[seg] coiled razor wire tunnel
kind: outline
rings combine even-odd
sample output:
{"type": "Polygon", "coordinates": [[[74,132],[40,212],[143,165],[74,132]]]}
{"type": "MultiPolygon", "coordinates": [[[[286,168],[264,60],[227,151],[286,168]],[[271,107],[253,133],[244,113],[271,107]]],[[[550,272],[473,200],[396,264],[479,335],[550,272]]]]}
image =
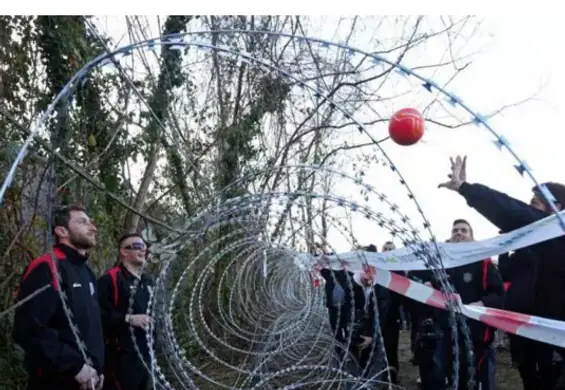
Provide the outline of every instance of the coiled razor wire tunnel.
{"type": "MultiPolygon", "coordinates": [[[[314,242],[325,242],[321,227],[312,227],[321,217],[334,236],[358,248],[353,219],[362,218],[378,229],[387,231],[406,247],[411,248],[432,272],[447,295],[455,292],[447,279],[432,228],[412,190],[366,121],[377,114],[367,109],[368,103],[354,104],[356,95],[332,91],[320,82],[320,67],[304,67],[298,62],[275,61],[263,52],[245,51],[236,43],[248,37],[267,40],[281,46],[296,46],[298,51],[315,50],[319,58],[342,58],[346,64],[342,82],[353,85],[360,79],[400,77],[414,93],[425,92],[429,105],[444,97],[463,116],[492,134],[495,146],[514,157],[518,173],[532,181],[551,205],[561,225],[565,226],[547,189],[539,185],[527,164],[513,152],[509,142],[492,129],[486,118],[470,109],[461,99],[404,65],[353,47],[309,37],[267,31],[219,30],[170,35],[139,42],[100,55],[78,71],[35,122],[0,189],[0,203],[32,141],[48,134],[48,126],[67,120],[77,94],[91,75],[119,75],[124,81],[124,89],[108,93],[108,104],[118,107],[133,100],[147,112],[148,122],[163,129],[162,135],[171,148],[176,148],[210,189],[214,184],[195,165],[193,155],[188,152],[178,124],[154,113],[160,101],[147,101],[145,92],[136,88],[136,80],[126,72],[138,58],[146,62],[150,55],[182,63],[185,82],[175,84],[170,96],[161,97],[172,103],[174,114],[185,117],[185,125],[205,129],[218,128],[222,119],[208,113],[195,120],[195,107],[206,102],[188,99],[187,90],[206,90],[208,81],[201,76],[211,67],[219,68],[218,62],[234,62],[254,69],[254,76],[240,93],[256,93],[265,103],[260,107],[241,107],[258,126],[261,137],[274,144],[274,132],[290,128],[303,129],[303,136],[315,137],[323,133],[340,145],[339,130],[352,125],[358,137],[371,145],[379,174],[395,179],[396,189],[406,194],[404,206],[386,196],[392,188],[379,188],[346,171],[348,166],[328,166],[318,159],[302,161],[277,155],[230,180],[180,226],[173,227],[133,209],[168,235],[156,241],[149,229],[144,233],[152,243],[152,255],[159,267],[148,313],[155,319],[147,338],[152,360],[145,367],[151,375],[153,389],[205,388],[222,389],[374,388],[380,383],[389,383],[385,373],[389,371],[378,321],[375,325],[370,367],[356,367],[353,356],[338,357],[335,353],[336,340],[329,327],[323,293],[312,285],[312,269],[297,265],[297,255],[310,249],[314,242]],[[276,121],[277,112],[296,118],[296,123],[276,121]],[[316,114],[325,115],[325,122],[314,130],[316,114]]],[[[458,387],[460,358],[463,353],[472,358],[470,335],[457,303],[448,300],[453,352],[453,387],[458,387]]],[[[55,169],[71,169],[122,205],[128,204],[116,194],[112,194],[88,175],[88,166],[78,168],[57,148],[70,140],[60,140],[51,150],[55,169]]],[[[83,356],[89,360],[62,291],[59,293],[83,356]]],[[[473,366],[468,375],[468,388],[474,386],[473,366]]],[[[127,124],[126,131],[140,132],[142,128],[127,124]]],[[[49,182],[49,194],[54,200],[55,186],[49,182]]],[[[353,328],[357,322],[354,314],[348,321],[353,328]]],[[[346,342],[348,348],[354,337],[350,333],[346,342]]],[[[294,134],[286,143],[298,142],[294,134]]]]}

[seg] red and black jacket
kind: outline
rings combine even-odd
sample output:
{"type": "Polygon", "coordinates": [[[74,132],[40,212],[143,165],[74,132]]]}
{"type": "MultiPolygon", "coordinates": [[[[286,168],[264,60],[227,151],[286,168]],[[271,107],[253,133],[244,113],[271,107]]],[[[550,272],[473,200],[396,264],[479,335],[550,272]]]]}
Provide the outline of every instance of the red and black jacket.
{"type": "Polygon", "coordinates": [[[73,378],[81,369],[85,362],[81,354],[65,313],[57,290],[62,290],[66,297],[66,302],[73,316],[72,320],[78,329],[80,338],[86,348],[86,353],[92,366],[101,374],[104,363],[104,345],[98,301],[95,276],[87,264],[87,256],[83,256],[74,249],[63,245],[56,245],[53,250],[54,260],[51,253],[44,254],[31,262],[24,272],[17,294],[17,300],[21,301],[43,287],[48,286],[46,290],[41,292],[17,308],[15,312],[13,338],[24,349],[30,373],[30,382],[42,383],[43,388],[60,385],[62,389],[65,383],[75,383],[73,378]],[[56,269],[61,277],[60,282],[56,279],[56,269]]]}
{"type": "MultiPolygon", "coordinates": [[[[468,304],[480,301],[487,307],[499,309],[503,308],[505,290],[502,279],[498,270],[489,258],[482,261],[465,265],[447,270],[449,280],[455,291],[461,298],[463,304],[468,304]]],[[[471,337],[475,345],[488,345],[494,340],[493,328],[473,319],[467,319],[467,324],[471,333],[471,337]]],[[[449,329],[447,318],[447,313],[442,310],[442,325],[448,333],[449,329]]]]}
{"type": "MultiPolygon", "coordinates": [[[[110,352],[117,350],[130,354],[136,354],[129,326],[125,321],[126,314],[146,314],[150,299],[150,292],[154,285],[152,281],[148,276],[144,275],[135,283],[137,277],[128,271],[122,264],[109,269],[98,281],[98,294],[105,339],[110,352]],[[131,312],[128,312],[130,301],[130,295],[137,284],[131,312]]],[[[148,352],[146,332],[139,328],[134,328],[136,343],[142,353],[147,356],[148,352]]]]}

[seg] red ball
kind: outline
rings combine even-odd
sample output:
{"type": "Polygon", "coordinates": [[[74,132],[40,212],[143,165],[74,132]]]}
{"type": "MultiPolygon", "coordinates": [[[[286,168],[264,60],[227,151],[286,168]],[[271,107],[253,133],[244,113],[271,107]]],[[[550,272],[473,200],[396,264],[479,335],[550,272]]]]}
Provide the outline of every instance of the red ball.
{"type": "Polygon", "coordinates": [[[406,146],[412,145],[418,142],[422,137],[424,132],[425,122],[419,111],[413,108],[404,108],[394,113],[389,122],[389,134],[392,140],[399,145],[406,146]]]}

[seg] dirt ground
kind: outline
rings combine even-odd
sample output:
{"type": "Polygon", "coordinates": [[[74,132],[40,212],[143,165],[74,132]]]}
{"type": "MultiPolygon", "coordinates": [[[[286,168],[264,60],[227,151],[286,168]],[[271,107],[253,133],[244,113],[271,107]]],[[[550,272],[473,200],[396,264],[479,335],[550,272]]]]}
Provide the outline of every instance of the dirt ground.
{"type": "MultiPolygon", "coordinates": [[[[409,331],[401,331],[399,347],[400,375],[400,386],[408,390],[417,390],[418,367],[414,366],[410,363],[411,355],[410,348],[409,331]]],[[[497,355],[497,370],[496,374],[497,384],[497,390],[516,390],[521,388],[521,382],[517,370],[512,367],[509,351],[500,351],[497,355]]]]}

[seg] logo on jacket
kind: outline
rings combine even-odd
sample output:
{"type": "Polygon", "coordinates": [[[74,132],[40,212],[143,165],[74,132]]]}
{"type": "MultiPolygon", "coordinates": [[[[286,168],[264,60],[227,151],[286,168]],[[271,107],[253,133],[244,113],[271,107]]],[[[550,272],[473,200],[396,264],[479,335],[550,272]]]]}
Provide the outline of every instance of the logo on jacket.
{"type": "Polygon", "coordinates": [[[468,272],[465,272],[463,276],[463,280],[467,283],[471,283],[473,279],[473,277],[472,273],[468,272]]]}

